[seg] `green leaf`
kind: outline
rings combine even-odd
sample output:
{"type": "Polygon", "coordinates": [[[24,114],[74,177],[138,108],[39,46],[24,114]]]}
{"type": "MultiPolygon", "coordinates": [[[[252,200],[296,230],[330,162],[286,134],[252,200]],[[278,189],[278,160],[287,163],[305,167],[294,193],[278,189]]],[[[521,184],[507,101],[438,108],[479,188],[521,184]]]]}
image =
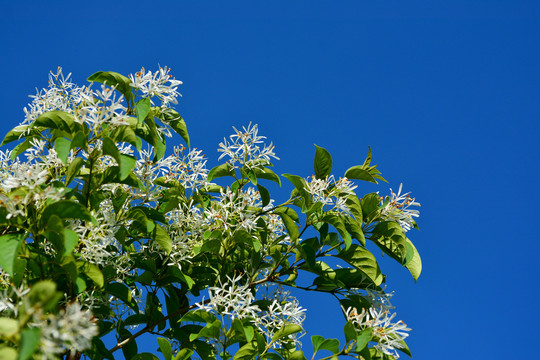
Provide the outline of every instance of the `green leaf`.
{"type": "Polygon", "coordinates": [[[258,179],[262,179],[269,180],[275,182],[280,186],[281,186],[281,182],[280,177],[271,170],[267,168],[262,168],[264,169],[253,169],[253,170],[255,174],[258,179]]]}
{"type": "Polygon", "coordinates": [[[258,353],[258,346],[256,341],[253,341],[246,344],[239,349],[236,353],[233,358],[233,360],[247,360],[251,359],[255,356],[254,355],[258,353]]]}
{"type": "Polygon", "coordinates": [[[101,288],[104,286],[105,282],[103,273],[97,265],[89,263],[84,263],[84,264],[81,269],[81,272],[85,273],[95,284],[101,288]]]}
{"type": "Polygon", "coordinates": [[[137,118],[139,124],[143,122],[146,118],[150,111],[151,106],[151,102],[149,98],[143,98],[136,103],[135,107],[137,118]]]}
{"type": "Polygon", "coordinates": [[[344,260],[355,267],[361,271],[377,286],[381,284],[384,278],[381,272],[378,264],[375,258],[372,253],[363,247],[356,244],[352,244],[350,248],[347,250],[339,252],[337,257],[344,260]]]}
{"type": "Polygon", "coordinates": [[[290,240],[293,242],[299,238],[299,230],[296,224],[292,218],[284,212],[279,214],[289,234],[290,240]]]}
{"type": "Polygon", "coordinates": [[[175,360],[186,360],[190,358],[193,353],[193,350],[186,348],[182,348],[176,355],[175,360]]]}
{"type": "Polygon", "coordinates": [[[211,323],[216,321],[217,319],[214,315],[210,313],[203,310],[195,310],[187,313],[181,318],[180,322],[194,322],[211,323]]]}
{"type": "Polygon", "coordinates": [[[117,147],[115,143],[112,139],[108,137],[103,137],[103,150],[104,154],[109,155],[115,159],[119,167],[119,180],[122,181],[126,179],[131,173],[136,164],[136,158],[130,155],[121,154],[117,147]]]}
{"type": "Polygon", "coordinates": [[[269,191],[263,186],[259,184],[257,186],[259,193],[261,197],[262,207],[264,207],[268,205],[271,199],[269,191]]]}
{"type": "Polygon", "coordinates": [[[56,139],[55,144],[54,146],[60,160],[65,164],[67,164],[67,158],[68,158],[71,146],[71,141],[63,137],[60,137],[56,139]]]}
{"type": "MultiPolygon", "coordinates": [[[[416,282],[420,275],[422,270],[422,263],[421,258],[417,250],[411,241],[406,237],[407,250],[407,254],[412,253],[412,255],[404,266],[408,269],[411,274],[416,282]]],[[[409,255],[406,256],[409,258],[409,255]]]]}
{"type": "Polygon", "coordinates": [[[132,145],[139,151],[140,151],[142,147],[142,143],[141,139],[137,136],[135,132],[131,126],[119,126],[110,134],[110,138],[117,142],[121,142],[128,143],[132,145]]]}
{"type": "Polygon", "coordinates": [[[158,336],[157,341],[160,349],[165,358],[165,360],[171,360],[172,358],[172,347],[168,339],[159,337],[158,336]]]}
{"type": "Polygon", "coordinates": [[[345,177],[349,179],[354,179],[366,181],[371,182],[376,184],[378,183],[372,175],[366,170],[361,166],[354,166],[350,168],[345,172],[345,177]]]}
{"type": "Polygon", "coordinates": [[[161,360],[155,355],[150,353],[144,352],[146,353],[140,353],[134,356],[131,360],[161,360]]]}
{"type": "Polygon", "coordinates": [[[369,222],[376,216],[379,209],[380,199],[378,193],[369,193],[362,198],[360,202],[363,216],[365,222],[369,222]]]}
{"type": "Polygon", "coordinates": [[[191,334],[189,338],[191,342],[199,338],[217,339],[219,337],[221,328],[222,328],[222,324],[220,320],[215,320],[215,321],[211,323],[207,323],[207,325],[200,330],[199,333],[195,334],[191,334]]]}
{"type": "Polygon", "coordinates": [[[302,327],[296,324],[286,324],[273,335],[272,340],[272,341],[276,341],[289,336],[289,335],[302,331],[302,327]]]}
{"type": "MultiPolygon", "coordinates": [[[[46,308],[50,306],[57,298],[56,285],[53,281],[49,280],[43,280],[33,285],[29,293],[28,297],[31,305],[37,305],[46,308]]],[[[56,305],[55,303],[51,305],[56,305]]]]}
{"type": "Polygon", "coordinates": [[[3,347],[1,348],[0,349],[0,359],[3,360],[17,360],[18,356],[18,351],[10,347],[3,347]]]}
{"type": "Polygon", "coordinates": [[[40,328],[26,328],[21,334],[21,341],[19,355],[18,360],[27,360],[31,358],[34,352],[37,348],[39,344],[41,332],[40,328]]]}
{"type": "Polygon", "coordinates": [[[296,350],[289,356],[289,360],[306,360],[306,358],[302,350],[296,350]]]}
{"type": "Polygon", "coordinates": [[[190,140],[186,124],[182,117],[174,110],[169,108],[167,108],[162,111],[162,117],[160,118],[162,121],[170,126],[183,138],[189,148],[190,146],[190,140]]]}
{"type": "Polygon", "coordinates": [[[215,167],[210,170],[207,177],[207,181],[210,182],[216,178],[228,176],[235,177],[235,170],[234,166],[228,163],[224,163],[215,167]]]}
{"type": "Polygon", "coordinates": [[[7,273],[12,277],[14,273],[14,264],[18,254],[19,248],[23,239],[24,234],[7,234],[0,237],[0,267],[7,273]]]}
{"type": "Polygon", "coordinates": [[[66,172],[66,177],[65,182],[66,186],[70,184],[71,182],[79,172],[82,167],[85,163],[85,161],[81,158],[77,157],[69,164],[67,169],[66,172]]]}
{"type": "Polygon", "coordinates": [[[46,112],[41,115],[36,119],[32,125],[32,127],[43,127],[55,130],[59,130],[64,132],[71,137],[73,135],[81,129],[81,125],[74,121],[73,115],[62,111],[56,110],[46,112]]]}
{"type": "Polygon", "coordinates": [[[115,282],[107,284],[106,289],[107,293],[111,294],[121,300],[130,307],[137,313],[139,312],[138,306],[136,301],[132,297],[132,295],[129,287],[124,284],[115,282]]]}
{"type": "Polygon", "coordinates": [[[171,253],[172,249],[172,241],[168,234],[168,233],[163,227],[156,223],[155,227],[152,233],[152,237],[161,247],[167,254],[167,255],[171,253]]]}
{"type": "Polygon", "coordinates": [[[91,222],[96,224],[96,221],[90,213],[88,209],[79,203],[74,201],[68,200],[60,200],[45,207],[41,216],[41,224],[46,225],[51,215],[55,215],[63,219],[78,219],[91,222]]]}
{"type": "Polygon", "coordinates": [[[324,179],[331,174],[332,166],[332,158],[329,152],[324,148],[315,145],[316,149],[314,164],[315,176],[319,179],[324,179]]]}
{"type": "Polygon", "coordinates": [[[351,341],[355,341],[357,337],[357,331],[355,328],[353,323],[349,321],[347,321],[344,327],[344,332],[346,340],[347,343],[351,341]]]}
{"type": "Polygon", "coordinates": [[[64,229],[64,255],[69,255],[74,250],[77,245],[79,240],[79,236],[78,235],[75,231],[68,229],[64,229]]]}
{"type": "Polygon", "coordinates": [[[117,90],[124,95],[124,96],[129,102],[133,97],[132,87],[130,85],[132,81],[128,78],[118,73],[110,71],[99,71],[90,76],[87,80],[102,83],[109,86],[113,87],[117,90]]]}
{"type": "Polygon", "coordinates": [[[369,145],[368,148],[368,154],[364,162],[363,166],[364,168],[369,166],[371,162],[372,155],[372,151],[369,145]]]}
{"type": "MultiPolygon", "coordinates": [[[[28,128],[31,126],[27,125],[20,125],[18,126],[17,126],[7,133],[2,142],[0,146],[2,146],[11,142],[19,140],[22,137],[27,137],[22,135],[27,134],[28,128]]],[[[35,134],[33,135],[39,135],[39,132],[34,132],[35,134]]]]}
{"type": "Polygon", "coordinates": [[[131,173],[133,169],[134,169],[136,165],[137,159],[130,155],[122,154],[120,155],[121,159],[119,177],[121,181],[125,180],[131,173]]]}
{"type": "Polygon", "coordinates": [[[359,352],[363,350],[371,340],[373,335],[372,334],[372,328],[369,328],[369,327],[359,332],[356,338],[356,351],[359,352]]]}
{"type": "Polygon", "coordinates": [[[319,351],[322,350],[326,350],[330,351],[334,354],[335,354],[339,353],[339,344],[340,346],[339,340],[335,339],[324,339],[324,337],[317,335],[315,335],[311,337],[311,338],[313,346],[313,352],[314,354],[319,351]]]}
{"type": "Polygon", "coordinates": [[[398,223],[390,221],[385,221],[377,224],[373,230],[371,240],[381,248],[386,253],[399,262],[404,265],[406,261],[407,247],[406,237],[405,236],[402,229],[398,223]]]}
{"type": "Polygon", "coordinates": [[[19,330],[19,323],[17,320],[9,318],[0,318],[0,335],[7,337],[10,337],[16,334],[19,330]]]}
{"type": "Polygon", "coordinates": [[[83,130],[80,130],[75,133],[70,144],[70,148],[73,149],[77,147],[82,148],[80,149],[86,150],[87,148],[87,136],[83,130]]]}

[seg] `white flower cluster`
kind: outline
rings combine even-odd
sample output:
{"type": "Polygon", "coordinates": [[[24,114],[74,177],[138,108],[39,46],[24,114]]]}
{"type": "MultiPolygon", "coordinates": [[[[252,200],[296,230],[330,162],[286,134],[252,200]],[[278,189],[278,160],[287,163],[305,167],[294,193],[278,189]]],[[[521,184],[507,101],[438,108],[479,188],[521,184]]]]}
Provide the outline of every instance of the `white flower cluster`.
{"type": "Polygon", "coordinates": [[[329,206],[331,210],[350,214],[350,210],[346,204],[346,200],[347,196],[356,194],[353,191],[358,187],[346,178],[340,178],[336,181],[332,175],[320,180],[314,176],[306,179],[306,185],[305,189],[310,195],[311,193],[314,202],[320,202],[325,206],[329,206]]]}
{"type": "Polygon", "coordinates": [[[406,333],[411,330],[403,321],[392,322],[397,313],[391,313],[390,310],[394,309],[390,302],[392,295],[382,292],[366,290],[367,294],[365,298],[371,303],[371,307],[367,309],[363,308],[359,314],[356,308],[350,307],[345,310],[345,315],[348,321],[352,322],[358,330],[363,330],[371,327],[376,344],[375,348],[397,359],[399,355],[396,350],[405,348],[403,341],[410,334],[406,333]]]}
{"type": "Polygon", "coordinates": [[[250,123],[247,128],[243,126],[243,131],[240,131],[233,127],[236,133],[230,136],[230,142],[225,139],[219,146],[218,152],[223,152],[219,159],[220,160],[225,157],[229,157],[228,162],[238,168],[245,167],[249,169],[261,169],[265,166],[270,164],[271,158],[280,159],[275,155],[273,143],[261,146],[258,144],[263,144],[266,137],[258,135],[258,126],[250,123]]]}
{"type": "Polygon", "coordinates": [[[420,206],[420,203],[416,202],[415,199],[410,197],[410,193],[401,194],[403,184],[400,184],[397,195],[390,189],[392,195],[381,199],[381,207],[382,205],[381,215],[384,220],[393,221],[397,222],[402,228],[404,232],[409,231],[415,224],[414,217],[419,217],[419,210],[409,209],[412,206],[420,206]]]}
{"type": "Polygon", "coordinates": [[[206,303],[203,301],[195,305],[200,309],[216,314],[225,315],[229,316],[233,319],[237,318],[241,319],[246,318],[256,318],[260,310],[258,306],[252,304],[255,299],[253,293],[248,284],[240,284],[242,276],[238,275],[231,278],[227,276],[228,282],[224,284],[220,282],[219,287],[211,287],[208,289],[209,293],[209,301],[206,303]]]}
{"type": "Polygon", "coordinates": [[[30,124],[38,118],[42,114],[49,111],[57,110],[72,113],[73,109],[79,108],[81,104],[91,98],[91,90],[87,86],[79,87],[70,81],[71,73],[66,76],[63,75],[62,68],[59,67],[56,73],[50,72],[49,77],[49,88],[38,91],[36,95],[30,96],[33,100],[29,106],[24,108],[25,116],[25,122],[22,124],[30,124]]]}
{"type": "Polygon", "coordinates": [[[178,86],[182,84],[182,81],[176,80],[169,74],[171,69],[166,67],[160,67],[159,70],[154,73],[150,71],[146,72],[144,68],[140,69],[142,70],[134,75],[128,75],[132,83],[131,86],[137,90],[142,92],[145,96],[155,97],[156,96],[162,100],[161,108],[165,108],[169,106],[169,104],[177,104],[177,97],[182,95],[177,90],[178,86]]]}
{"type": "Polygon", "coordinates": [[[54,356],[68,350],[73,354],[91,348],[92,338],[98,334],[98,327],[94,322],[92,313],[88,310],[84,310],[80,304],[75,302],[69,304],[55,316],[49,316],[40,324],[41,332],[41,341],[43,357],[47,359],[52,358],[57,358],[54,356]]]}
{"type": "MultiPolygon", "coordinates": [[[[255,319],[254,323],[260,331],[264,333],[270,343],[276,332],[286,325],[293,324],[301,326],[306,318],[305,314],[306,310],[300,306],[299,301],[289,292],[284,290],[280,285],[273,292],[269,297],[273,301],[266,312],[262,312],[260,316],[255,319]]],[[[287,342],[294,342],[295,346],[302,346],[298,339],[305,334],[302,332],[292,334],[276,342],[272,343],[272,348],[278,348],[287,342]]]]}

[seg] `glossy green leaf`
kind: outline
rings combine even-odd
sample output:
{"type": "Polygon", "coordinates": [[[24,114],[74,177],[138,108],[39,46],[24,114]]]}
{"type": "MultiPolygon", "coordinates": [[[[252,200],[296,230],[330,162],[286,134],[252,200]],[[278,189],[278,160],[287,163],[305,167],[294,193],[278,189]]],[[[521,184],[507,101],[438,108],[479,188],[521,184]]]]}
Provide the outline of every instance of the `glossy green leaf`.
{"type": "Polygon", "coordinates": [[[141,139],[137,136],[135,132],[131,126],[119,126],[110,134],[110,138],[116,142],[122,142],[127,143],[133,145],[139,152],[142,147],[142,143],[141,139]]]}
{"type": "Polygon", "coordinates": [[[376,184],[378,183],[374,177],[366,170],[361,166],[353,166],[346,171],[344,176],[349,179],[354,179],[366,181],[371,182],[376,184]]]}
{"type": "MultiPolygon", "coordinates": [[[[7,133],[2,142],[0,146],[2,146],[11,142],[16,141],[22,138],[26,137],[26,135],[30,126],[28,125],[20,125],[18,126],[17,126],[7,133]]],[[[34,132],[34,136],[35,135],[39,134],[39,132],[34,132]]]]}
{"type": "Polygon", "coordinates": [[[150,353],[144,352],[146,353],[140,353],[134,356],[131,360],[161,360],[155,355],[150,353]]]}
{"type": "Polygon", "coordinates": [[[17,360],[18,358],[18,351],[10,347],[3,347],[1,348],[0,349],[0,359],[3,360],[17,360]]]}
{"type": "Polygon", "coordinates": [[[63,137],[60,137],[56,139],[54,147],[60,160],[65,164],[67,164],[67,161],[69,154],[71,146],[71,141],[63,137]]]}
{"type": "Polygon", "coordinates": [[[165,123],[169,125],[174,130],[183,138],[189,148],[190,146],[190,140],[186,124],[182,117],[173,109],[168,108],[163,110],[161,120],[165,123]]]}
{"type": "Polygon", "coordinates": [[[363,247],[356,244],[352,244],[348,250],[341,251],[337,256],[355,267],[361,271],[377,286],[381,284],[383,280],[383,276],[381,272],[378,264],[375,258],[372,253],[363,247]]]}
{"type": "Polygon", "coordinates": [[[233,358],[233,360],[248,360],[253,359],[254,356],[258,353],[258,349],[257,342],[253,341],[246,344],[239,349],[236,353],[233,358]]]}
{"type": "Polygon", "coordinates": [[[132,298],[131,289],[124,284],[115,282],[107,284],[106,288],[106,292],[110,294],[123,301],[127,305],[133,309],[137,314],[139,311],[138,306],[136,301],[132,298]]]}
{"type": "Polygon", "coordinates": [[[175,359],[176,360],[186,360],[190,358],[193,353],[193,350],[187,348],[183,348],[176,354],[175,359]]]}
{"type": "Polygon", "coordinates": [[[90,76],[87,80],[93,82],[91,81],[102,83],[109,86],[113,87],[121,93],[129,102],[133,97],[133,93],[130,79],[118,73],[110,71],[99,71],[90,76]]]}
{"type": "Polygon", "coordinates": [[[13,275],[14,271],[14,266],[21,243],[24,237],[24,234],[6,234],[1,236],[0,237],[0,266],[4,271],[10,275],[13,275]]]}
{"type": "Polygon", "coordinates": [[[376,225],[371,236],[371,240],[381,248],[386,253],[398,261],[402,264],[405,264],[407,251],[407,245],[406,238],[401,227],[398,223],[390,221],[384,221],[376,225]]]}
{"type": "Polygon", "coordinates": [[[77,219],[91,222],[96,223],[96,221],[90,213],[88,209],[81,204],[77,202],[69,200],[60,200],[49,205],[44,209],[41,218],[41,223],[45,225],[48,221],[51,215],[55,215],[63,219],[77,219]]]}
{"type": "Polygon", "coordinates": [[[160,225],[156,224],[154,229],[152,233],[152,237],[160,246],[169,255],[172,250],[172,240],[169,235],[167,231],[160,225]]]}
{"type": "Polygon", "coordinates": [[[0,334],[1,336],[10,337],[16,334],[19,330],[19,323],[16,319],[2,317],[1,319],[0,317],[0,334]]]}
{"type": "Polygon", "coordinates": [[[329,152],[324,148],[315,145],[316,149],[315,157],[314,162],[314,166],[315,176],[319,179],[324,179],[331,174],[332,166],[332,158],[329,152]]]}
{"type": "Polygon", "coordinates": [[[214,315],[210,313],[203,310],[195,310],[189,312],[184,315],[180,321],[181,322],[192,322],[211,323],[216,321],[217,319],[214,315]]]}
{"type": "Polygon", "coordinates": [[[40,342],[40,338],[41,332],[40,328],[28,328],[21,332],[21,339],[19,355],[18,360],[27,360],[31,358],[33,353],[37,349],[40,342]]]}
{"type": "Polygon", "coordinates": [[[165,358],[165,360],[171,360],[172,358],[172,347],[168,339],[159,337],[158,336],[157,341],[160,349],[165,358]]]}
{"type": "Polygon", "coordinates": [[[275,333],[272,338],[272,341],[276,341],[287,337],[292,334],[302,331],[302,327],[300,325],[294,324],[286,324],[275,333]]]}
{"type": "Polygon", "coordinates": [[[306,360],[306,358],[302,350],[296,350],[289,356],[289,360],[306,360]]]}
{"type": "Polygon", "coordinates": [[[143,98],[136,103],[135,107],[138,123],[142,123],[145,120],[149,113],[151,108],[151,103],[149,98],[143,98]]]}
{"type": "Polygon", "coordinates": [[[281,186],[281,181],[280,177],[271,170],[267,168],[262,168],[264,169],[253,169],[254,172],[258,179],[264,179],[269,180],[275,182],[279,185],[281,186]]]}
{"type": "Polygon", "coordinates": [[[380,199],[379,195],[376,193],[369,193],[362,198],[360,202],[363,216],[365,222],[371,221],[377,214],[379,209],[380,199]]]}
{"type": "Polygon", "coordinates": [[[411,241],[406,237],[407,250],[407,254],[412,253],[412,254],[404,266],[408,269],[411,274],[416,282],[420,275],[422,270],[422,263],[421,258],[417,250],[411,241]]]}
{"type": "Polygon", "coordinates": [[[349,321],[347,321],[344,327],[344,332],[346,340],[347,343],[351,341],[356,341],[357,335],[357,331],[353,323],[349,321]]]}
{"type": "Polygon", "coordinates": [[[28,296],[31,305],[37,305],[42,307],[46,307],[50,305],[50,302],[52,302],[56,299],[57,295],[56,289],[56,285],[53,281],[49,280],[44,280],[37,283],[32,286],[28,296]]]}
{"type": "Polygon", "coordinates": [[[74,121],[73,115],[62,111],[56,110],[46,112],[41,115],[36,119],[32,125],[32,127],[41,127],[48,128],[54,130],[59,130],[64,132],[71,137],[78,131],[79,131],[82,126],[74,121]]]}
{"type": "Polygon", "coordinates": [[[70,162],[66,171],[66,175],[65,184],[69,185],[73,179],[77,176],[80,170],[86,162],[81,158],[77,157],[70,162]]]}
{"type": "Polygon", "coordinates": [[[210,170],[207,177],[207,181],[209,182],[217,178],[222,177],[229,176],[234,177],[235,175],[235,171],[234,166],[228,163],[224,163],[215,167],[210,170]]]}
{"type": "Polygon", "coordinates": [[[367,328],[359,332],[356,339],[356,351],[359,352],[363,350],[371,340],[373,335],[372,334],[372,328],[367,328]]]}
{"type": "Polygon", "coordinates": [[[86,274],[95,284],[101,288],[104,286],[105,282],[103,273],[97,265],[89,263],[84,263],[81,268],[80,271],[86,274]]]}

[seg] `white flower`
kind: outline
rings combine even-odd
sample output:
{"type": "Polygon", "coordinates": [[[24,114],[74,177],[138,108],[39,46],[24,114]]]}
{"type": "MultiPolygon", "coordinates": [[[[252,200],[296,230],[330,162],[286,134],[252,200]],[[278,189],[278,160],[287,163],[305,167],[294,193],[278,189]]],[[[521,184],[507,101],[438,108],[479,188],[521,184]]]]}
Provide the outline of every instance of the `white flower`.
{"type": "Polygon", "coordinates": [[[359,314],[356,308],[350,307],[345,310],[345,315],[348,321],[352,322],[358,330],[362,330],[368,328],[372,328],[374,339],[376,343],[375,347],[384,353],[398,359],[399,355],[396,350],[404,348],[402,341],[410,335],[407,332],[411,330],[401,320],[392,324],[393,318],[397,315],[382,307],[375,305],[366,310],[364,308],[359,314]]]}
{"type": "MultiPolygon", "coordinates": [[[[272,302],[267,311],[262,312],[255,320],[254,323],[265,335],[270,342],[274,334],[284,326],[291,324],[302,326],[306,316],[305,314],[306,310],[300,306],[298,300],[294,297],[288,291],[284,291],[282,287],[278,287],[271,295],[272,302]]],[[[290,335],[272,344],[272,348],[278,348],[287,342],[294,342],[295,346],[300,346],[299,338],[304,334],[302,332],[290,335]]]]}
{"type": "Polygon", "coordinates": [[[264,144],[263,140],[267,138],[263,136],[258,136],[258,126],[250,123],[247,128],[243,126],[243,132],[238,130],[234,126],[235,134],[230,135],[230,143],[225,139],[219,146],[218,152],[223,152],[219,159],[220,161],[224,156],[229,158],[228,163],[239,167],[245,166],[250,169],[261,169],[265,166],[269,165],[271,158],[279,159],[274,152],[274,147],[272,143],[262,146],[258,144],[264,144]]]}
{"type": "Polygon", "coordinates": [[[178,86],[182,84],[182,81],[176,80],[169,74],[170,68],[164,67],[160,67],[158,72],[152,73],[151,71],[145,72],[144,68],[134,76],[130,73],[129,77],[131,81],[131,86],[140,91],[146,96],[152,97],[156,96],[161,99],[162,102],[161,107],[167,107],[170,103],[174,104],[178,103],[176,98],[181,95],[177,90],[178,86]]]}
{"type": "Polygon", "coordinates": [[[311,195],[314,202],[319,202],[323,204],[323,206],[331,206],[330,210],[341,212],[346,214],[350,214],[350,210],[346,204],[347,197],[355,194],[354,190],[357,186],[346,178],[340,178],[336,181],[333,175],[324,177],[324,179],[320,179],[314,176],[308,177],[306,180],[305,190],[311,195]]]}
{"type": "Polygon", "coordinates": [[[41,337],[42,347],[42,352],[47,355],[52,354],[58,354],[64,352],[64,349],[70,350],[71,353],[80,352],[91,348],[92,339],[98,334],[98,328],[93,319],[93,314],[88,310],[83,310],[80,304],[75,302],[68,304],[65,309],[61,310],[59,314],[55,316],[51,316],[41,325],[42,339],[41,337]]]}
{"type": "Polygon", "coordinates": [[[254,300],[254,296],[252,291],[247,283],[243,285],[239,284],[241,280],[241,276],[239,275],[232,278],[227,277],[228,281],[227,283],[219,283],[219,286],[209,288],[209,294],[210,298],[208,303],[204,304],[204,302],[198,303],[195,305],[200,309],[217,314],[230,316],[231,319],[240,318],[256,318],[257,314],[260,310],[257,305],[251,305],[254,300]]]}
{"type": "Polygon", "coordinates": [[[415,224],[413,217],[419,217],[419,211],[408,208],[412,206],[420,206],[420,203],[414,201],[416,200],[410,197],[410,193],[401,194],[403,184],[401,183],[397,194],[390,189],[391,193],[391,197],[381,198],[383,209],[382,207],[381,214],[383,220],[394,221],[398,223],[402,228],[404,232],[409,231],[415,224]]]}

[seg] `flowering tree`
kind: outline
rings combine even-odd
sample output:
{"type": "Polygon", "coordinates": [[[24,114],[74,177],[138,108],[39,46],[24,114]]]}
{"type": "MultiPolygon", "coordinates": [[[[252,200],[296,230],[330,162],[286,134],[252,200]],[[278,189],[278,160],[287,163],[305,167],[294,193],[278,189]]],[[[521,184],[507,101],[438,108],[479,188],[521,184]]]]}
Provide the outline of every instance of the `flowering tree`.
{"type": "Polygon", "coordinates": [[[353,180],[374,182],[384,180],[371,161],[371,149],[363,164],[349,168],[342,178],[331,176],[332,158],[327,150],[316,146],[313,177],[273,173],[272,160],[277,159],[272,144],[266,144],[255,124],[237,131],[219,145],[221,165],[207,171],[203,152],[191,147],[184,119],[173,109],[181,82],[172,78],[167,67],[155,72],[142,71],[128,77],[112,72],[99,72],[89,77],[90,85],[78,87],[59,71],[50,75],[49,88],[38,92],[25,112],[25,121],[6,135],[3,144],[19,141],[15,147],[0,153],[0,359],[114,359],[120,349],[127,359],[160,359],[155,354],[138,352],[137,341],[142,334],[155,334],[161,357],[172,359],[305,359],[300,344],[306,311],[289,290],[293,288],[332,294],[343,311],[344,342],[312,335],[313,358],[324,359],[348,355],[360,359],[391,359],[410,352],[404,341],[410,331],[402,321],[395,321],[389,294],[383,292],[385,279],[373,254],[365,247],[368,240],[409,270],[416,281],[422,269],[419,254],[405,233],[414,228],[418,211],[410,208],[419,205],[407,194],[395,193],[382,197],[377,192],[357,197],[353,180]],[[292,184],[290,197],[278,205],[264,184],[271,181],[281,185],[283,179],[292,184]],[[177,132],[188,147],[177,146],[167,153],[165,139],[177,132]]]}

